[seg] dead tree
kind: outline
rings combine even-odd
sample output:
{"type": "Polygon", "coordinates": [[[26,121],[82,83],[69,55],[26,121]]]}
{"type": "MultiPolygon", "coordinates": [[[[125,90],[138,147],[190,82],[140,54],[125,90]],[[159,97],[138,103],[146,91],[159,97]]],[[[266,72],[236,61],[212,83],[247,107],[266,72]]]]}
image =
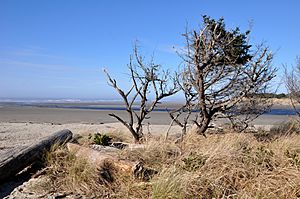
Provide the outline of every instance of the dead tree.
{"type": "Polygon", "coordinates": [[[198,111],[194,122],[198,128],[198,133],[204,134],[212,120],[220,116],[229,118],[233,121],[240,119],[239,115],[248,114],[247,120],[263,113],[265,109],[258,108],[262,105],[258,97],[249,99],[248,96],[254,96],[259,93],[264,93],[268,88],[268,84],[275,76],[276,69],[272,69],[273,54],[263,44],[253,47],[249,43],[249,35],[250,31],[243,33],[238,29],[227,30],[223,19],[215,20],[203,15],[203,27],[198,31],[194,30],[183,35],[186,40],[186,47],[181,55],[184,63],[184,72],[186,76],[182,84],[192,86],[190,91],[197,94],[193,101],[193,108],[198,111]],[[255,99],[255,103],[251,102],[255,99]]]}
{"type": "Polygon", "coordinates": [[[161,69],[161,65],[155,64],[152,59],[149,64],[145,64],[143,57],[139,55],[137,47],[135,47],[133,56],[130,57],[129,69],[130,73],[130,80],[132,80],[132,85],[130,89],[125,93],[117,84],[116,80],[111,77],[107,71],[104,71],[108,77],[108,81],[109,85],[113,87],[121,96],[125,105],[128,116],[128,120],[120,117],[112,113],[109,115],[115,118],[120,122],[130,131],[134,138],[136,142],[139,142],[143,136],[143,130],[142,128],[144,119],[149,119],[149,115],[160,102],[164,98],[173,95],[178,92],[178,89],[176,83],[171,75],[169,71],[165,71],[161,69]],[[150,91],[154,93],[154,97],[152,100],[148,100],[153,96],[149,96],[150,91]],[[133,107],[134,104],[138,104],[138,110],[133,107]]]}
{"type": "Polygon", "coordinates": [[[291,101],[291,103],[297,115],[300,117],[300,112],[298,108],[297,109],[297,104],[299,107],[300,101],[300,57],[297,57],[297,62],[295,67],[294,68],[293,66],[291,71],[288,71],[287,67],[285,67],[285,82],[287,89],[289,93],[289,97],[291,101]]]}

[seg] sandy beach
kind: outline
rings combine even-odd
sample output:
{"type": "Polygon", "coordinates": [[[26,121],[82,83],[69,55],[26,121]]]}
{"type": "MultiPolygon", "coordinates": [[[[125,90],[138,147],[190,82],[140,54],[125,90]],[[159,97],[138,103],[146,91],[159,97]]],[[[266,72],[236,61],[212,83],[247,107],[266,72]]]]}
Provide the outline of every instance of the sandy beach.
{"type": "MultiPolygon", "coordinates": [[[[92,110],[53,108],[49,108],[14,106],[2,106],[0,109],[0,155],[3,154],[14,147],[29,145],[39,139],[57,131],[64,129],[69,129],[75,134],[86,135],[99,132],[104,133],[110,133],[114,132],[119,133],[128,133],[126,128],[107,114],[113,112],[124,118],[127,116],[125,111],[92,110]]],[[[152,114],[149,122],[154,125],[149,126],[145,131],[149,131],[156,134],[165,132],[167,130],[170,119],[166,112],[161,112],[157,111],[152,114]]],[[[180,132],[180,128],[175,125],[172,129],[172,133],[180,132]]]]}
{"type": "MultiPolygon", "coordinates": [[[[119,132],[128,133],[127,129],[116,120],[107,114],[114,113],[122,118],[127,118],[127,114],[121,102],[111,102],[80,102],[82,103],[74,102],[61,103],[47,102],[36,102],[32,103],[26,102],[4,102],[0,103],[0,154],[4,153],[8,150],[14,147],[28,145],[36,140],[55,132],[64,129],[69,129],[75,134],[86,134],[100,132],[119,132]]],[[[158,109],[150,114],[150,119],[145,121],[146,130],[143,131],[155,134],[163,134],[167,129],[171,121],[169,116],[165,109],[171,109],[179,106],[175,103],[167,103],[158,105],[158,109]]],[[[251,124],[257,127],[263,127],[268,129],[274,125],[278,125],[294,117],[290,115],[262,115],[251,124]]],[[[287,101],[281,101],[276,103],[275,108],[284,110],[289,108],[287,101]]],[[[174,124],[171,129],[171,133],[175,134],[180,132],[180,128],[174,124]]],[[[214,121],[218,125],[225,122],[224,120],[214,121]]]]}
{"type": "MultiPolygon", "coordinates": [[[[86,134],[100,132],[119,132],[128,133],[126,128],[107,114],[112,113],[112,112],[124,118],[128,117],[126,111],[122,110],[96,110],[82,109],[60,108],[51,108],[27,106],[4,105],[0,107],[0,155],[4,153],[8,150],[14,147],[28,145],[36,140],[55,132],[64,129],[70,129],[75,134],[86,134]]],[[[143,130],[154,134],[163,134],[167,129],[171,121],[171,120],[167,112],[161,111],[156,111],[150,114],[150,118],[145,125],[149,123],[152,125],[143,130]]],[[[274,125],[277,125],[294,117],[295,116],[281,115],[262,115],[252,123],[257,127],[264,127],[269,128],[274,125]]],[[[175,134],[180,132],[180,128],[175,124],[170,131],[175,134]]],[[[217,121],[216,124],[221,123],[224,121],[217,121]]]]}

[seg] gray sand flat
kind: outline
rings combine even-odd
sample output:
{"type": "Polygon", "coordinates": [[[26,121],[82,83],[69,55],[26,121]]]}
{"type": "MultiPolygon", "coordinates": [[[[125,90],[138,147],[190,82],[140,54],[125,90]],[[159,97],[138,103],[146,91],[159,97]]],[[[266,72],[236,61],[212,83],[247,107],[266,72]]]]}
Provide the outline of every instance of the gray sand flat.
{"type": "MultiPolygon", "coordinates": [[[[49,135],[49,134],[65,128],[69,129],[75,133],[83,134],[88,132],[92,133],[104,131],[109,131],[113,130],[126,131],[126,129],[112,117],[107,115],[112,112],[124,118],[128,117],[125,111],[92,110],[55,108],[49,108],[8,106],[0,107],[0,154],[16,146],[25,146],[42,137],[49,135]]],[[[161,112],[157,111],[152,113],[149,121],[151,125],[151,129],[152,133],[164,133],[171,121],[171,120],[166,112],[161,112]]],[[[277,125],[290,119],[294,116],[270,115],[262,115],[252,123],[257,127],[263,126],[269,128],[273,125],[277,125]]],[[[180,129],[176,126],[172,127],[172,132],[180,132],[180,129]]],[[[215,123],[221,123],[225,121],[219,121],[215,123]]]]}
{"type": "MultiPolygon", "coordinates": [[[[108,115],[110,113],[114,113],[124,118],[128,117],[126,111],[95,110],[76,109],[58,108],[50,108],[28,107],[21,107],[14,106],[10,107],[0,107],[0,122],[21,122],[44,123],[58,123],[62,124],[69,123],[95,123],[95,124],[116,122],[116,120],[108,115]]],[[[170,123],[171,119],[169,117],[167,112],[154,112],[151,116],[150,123],[155,124],[166,124],[170,123]]]]}
{"type": "MultiPolygon", "coordinates": [[[[78,109],[56,108],[25,107],[11,106],[4,106],[0,108],[0,122],[20,122],[24,123],[28,122],[37,123],[53,123],[57,124],[76,123],[85,123],[89,124],[92,123],[96,124],[109,123],[117,122],[115,118],[110,117],[108,114],[113,112],[123,118],[127,117],[126,111],[118,110],[113,111],[107,110],[92,110],[78,109]]],[[[275,125],[286,121],[295,116],[279,115],[263,115],[254,121],[254,124],[261,125],[275,125]]],[[[149,122],[152,124],[169,124],[171,120],[167,112],[157,111],[151,113],[149,122]]]]}
{"type": "MultiPolygon", "coordinates": [[[[34,141],[50,134],[56,131],[66,128],[70,129],[73,133],[77,133],[81,134],[89,131],[91,133],[103,130],[118,129],[122,131],[127,131],[124,127],[117,122],[115,118],[110,117],[108,114],[112,112],[123,118],[127,117],[126,111],[120,110],[113,111],[107,110],[93,110],[79,109],[57,108],[48,108],[24,106],[2,106],[0,109],[0,154],[15,146],[23,146],[29,144],[34,141]]],[[[155,132],[155,129],[166,129],[170,123],[171,120],[167,112],[156,111],[151,113],[149,122],[154,133],[161,133],[165,131],[163,130],[159,132],[155,132]],[[161,128],[157,128],[158,125],[161,128]]],[[[257,127],[264,126],[268,126],[277,125],[290,119],[294,116],[276,115],[262,115],[252,123],[257,127]]],[[[172,127],[172,131],[180,131],[177,126],[172,127]]],[[[219,121],[215,123],[222,123],[225,121],[219,121]]]]}

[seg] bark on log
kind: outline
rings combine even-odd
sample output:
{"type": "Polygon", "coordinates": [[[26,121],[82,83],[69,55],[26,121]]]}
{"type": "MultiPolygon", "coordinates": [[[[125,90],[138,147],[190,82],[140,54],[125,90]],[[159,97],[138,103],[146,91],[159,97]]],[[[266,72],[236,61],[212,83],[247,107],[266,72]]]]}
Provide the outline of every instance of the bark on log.
{"type": "Polygon", "coordinates": [[[39,141],[28,146],[21,147],[15,148],[5,153],[0,156],[0,183],[4,182],[8,178],[15,175],[19,172],[39,159],[43,157],[44,153],[51,148],[53,144],[61,145],[69,141],[72,137],[72,132],[66,129],[65,130],[59,131],[49,136],[44,138],[39,141]]]}
{"type": "Polygon", "coordinates": [[[144,168],[143,164],[140,162],[134,162],[126,160],[123,160],[117,157],[119,155],[115,152],[111,151],[110,147],[109,146],[107,151],[104,146],[101,151],[96,150],[71,143],[67,143],[67,147],[70,152],[75,154],[78,157],[84,158],[85,159],[90,163],[101,169],[101,167],[108,163],[112,164],[117,170],[123,172],[123,174],[128,175],[133,175],[134,177],[141,178],[145,180],[147,180],[152,176],[157,173],[156,171],[152,169],[144,168]]]}

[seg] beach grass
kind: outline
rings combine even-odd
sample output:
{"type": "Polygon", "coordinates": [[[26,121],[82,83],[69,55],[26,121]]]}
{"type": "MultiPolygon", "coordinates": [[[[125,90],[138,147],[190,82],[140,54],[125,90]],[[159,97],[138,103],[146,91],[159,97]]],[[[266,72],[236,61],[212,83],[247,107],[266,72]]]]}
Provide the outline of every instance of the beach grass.
{"type": "Polygon", "coordinates": [[[69,153],[64,149],[60,148],[49,153],[47,160],[48,170],[47,174],[51,181],[51,186],[54,190],[74,192],[97,197],[122,198],[275,198],[300,198],[300,135],[296,134],[281,135],[275,139],[260,141],[252,134],[230,132],[222,135],[212,134],[206,138],[192,133],[186,136],[183,142],[175,145],[173,140],[164,141],[163,137],[157,136],[148,139],[143,149],[126,149],[121,151],[119,156],[123,159],[143,162],[146,166],[156,169],[159,173],[148,181],[144,181],[123,175],[117,172],[113,172],[113,181],[109,183],[102,180],[97,169],[87,163],[84,159],[80,159],[69,153]]]}

